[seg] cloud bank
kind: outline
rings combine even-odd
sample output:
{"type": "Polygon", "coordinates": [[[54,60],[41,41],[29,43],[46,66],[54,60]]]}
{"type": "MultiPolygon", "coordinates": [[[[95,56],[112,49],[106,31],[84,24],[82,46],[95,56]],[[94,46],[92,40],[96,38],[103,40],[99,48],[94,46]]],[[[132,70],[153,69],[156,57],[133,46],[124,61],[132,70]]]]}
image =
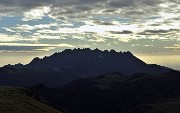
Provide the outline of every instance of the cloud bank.
{"type": "Polygon", "coordinates": [[[48,46],[40,46],[40,48],[35,46],[31,47],[27,46],[27,49],[24,51],[39,50],[46,50],[50,51],[58,48],[57,44],[67,44],[72,46],[70,47],[92,47],[96,46],[103,49],[108,49],[114,48],[118,50],[129,50],[137,52],[162,53],[170,53],[179,54],[180,48],[173,45],[180,45],[180,1],[178,0],[4,0],[0,2],[0,21],[4,21],[2,19],[13,18],[13,22],[8,21],[1,25],[0,33],[1,33],[0,43],[1,47],[0,50],[4,50],[11,51],[12,48],[18,48],[15,50],[19,51],[20,49],[11,44],[11,47],[1,46],[5,43],[28,44],[48,44],[48,46]],[[31,49],[35,47],[40,49],[31,49]]]}

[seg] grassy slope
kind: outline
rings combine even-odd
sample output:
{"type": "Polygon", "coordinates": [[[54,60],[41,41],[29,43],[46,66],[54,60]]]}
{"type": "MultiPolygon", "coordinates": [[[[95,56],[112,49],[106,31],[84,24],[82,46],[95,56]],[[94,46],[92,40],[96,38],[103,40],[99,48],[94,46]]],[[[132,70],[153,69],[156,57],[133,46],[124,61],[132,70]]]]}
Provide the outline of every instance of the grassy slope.
{"type": "Polygon", "coordinates": [[[163,102],[153,105],[151,110],[149,110],[145,113],[179,113],[180,111],[180,99],[175,99],[177,100],[170,100],[166,102],[163,102]]]}
{"type": "Polygon", "coordinates": [[[23,89],[11,88],[4,88],[0,87],[0,113],[62,113],[56,110],[57,109],[52,108],[49,106],[34,99],[28,96],[27,95],[23,89]]]}

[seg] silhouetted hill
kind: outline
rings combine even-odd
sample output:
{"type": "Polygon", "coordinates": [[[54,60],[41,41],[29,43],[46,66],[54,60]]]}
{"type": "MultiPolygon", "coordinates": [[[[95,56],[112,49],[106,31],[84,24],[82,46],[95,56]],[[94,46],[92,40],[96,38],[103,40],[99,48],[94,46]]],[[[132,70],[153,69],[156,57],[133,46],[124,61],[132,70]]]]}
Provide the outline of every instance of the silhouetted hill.
{"type": "Polygon", "coordinates": [[[102,51],[97,49],[93,50],[89,49],[76,49],[70,50],[72,49],[67,49],[62,52],[58,53],[56,53],[48,57],[44,57],[43,59],[37,58],[33,59],[28,65],[28,67],[39,68],[41,67],[46,68],[53,68],[58,70],[59,69],[64,68],[70,71],[74,71],[86,77],[89,77],[96,76],[110,72],[120,72],[124,74],[133,74],[138,72],[149,73],[153,73],[151,74],[166,72],[170,70],[166,68],[161,66],[155,65],[149,65],[144,62],[136,57],[130,52],[129,51],[125,52],[116,52],[115,50],[107,51],[102,51]]]}
{"type": "Polygon", "coordinates": [[[145,73],[154,74],[167,72],[171,70],[171,69],[162,66],[156,65],[151,65],[147,64],[136,57],[130,52],[117,52],[113,50],[109,51],[105,50],[106,51],[102,51],[97,49],[93,50],[89,49],[67,49],[62,52],[58,53],[56,53],[48,57],[45,57],[41,59],[39,58],[34,58],[29,64],[25,65],[20,64],[14,65],[7,65],[1,68],[0,69],[0,85],[11,86],[31,86],[36,84],[43,83],[47,85],[48,86],[54,87],[61,86],[79,78],[89,78],[98,76],[107,73],[114,72],[118,72],[127,75],[138,73],[145,73]]]}
{"type": "Polygon", "coordinates": [[[106,74],[93,78],[84,79],[80,79],[61,87],[57,88],[49,88],[42,85],[36,86],[32,88],[38,95],[57,108],[63,109],[68,113],[179,113],[180,111],[180,72],[176,71],[172,71],[162,74],[156,74],[155,76],[150,74],[146,74],[140,73],[129,76],[126,76],[119,73],[110,73],[106,74]]]}
{"type": "Polygon", "coordinates": [[[23,89],[14,88],[0,87],[0,113],[63,113],[59,111],[35,99],[27,90],[23,89]]]}

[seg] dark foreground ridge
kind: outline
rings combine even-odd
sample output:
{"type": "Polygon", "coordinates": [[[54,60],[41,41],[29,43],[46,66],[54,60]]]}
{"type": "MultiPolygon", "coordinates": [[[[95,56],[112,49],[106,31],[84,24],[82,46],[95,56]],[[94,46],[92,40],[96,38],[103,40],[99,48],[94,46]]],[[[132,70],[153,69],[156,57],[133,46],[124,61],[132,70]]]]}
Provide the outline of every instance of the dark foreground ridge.
{"type": "Polygon", "coordinates": [[[171,69],[161,66],[154,64],[155,65],[147,64],[133,55],[130,51],[124,52],[116,52],[115,50],[107,51],[108,50],[102,51],[97,49],[93,50],[86,48],[88,49],[67,49],[59,53],[55,53],[52,55],[41,59],[39,58],[34,58],[29,64],[25,65],[18,64],[14,66],[10,65],[7,65],[1,68],[0,69],[0,85],[15,86],[31,86],[36,84],[43,83],[49,86],[54,87],[60,86],[68,83],[74,80],[81,78],[89,78],[96,77],[100,75],[112,72],[117,72],[121,73],[125,75],[129,75],[137,73],[144,73],[153,74],[169,72],[171,69]]]}
{"type": "Polygon", "coordinates": [[[35,99],[31,94],[31,97],[27,90],[23,89],[14,88],[0,87],[0,113],[63,113],[59,111],[35,99]]]}

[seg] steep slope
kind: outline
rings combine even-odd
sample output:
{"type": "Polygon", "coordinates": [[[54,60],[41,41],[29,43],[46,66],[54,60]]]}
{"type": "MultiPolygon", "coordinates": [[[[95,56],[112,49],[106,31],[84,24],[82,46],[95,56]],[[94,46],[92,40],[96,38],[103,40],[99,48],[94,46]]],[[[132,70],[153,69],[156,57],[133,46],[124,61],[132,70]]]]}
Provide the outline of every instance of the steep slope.
{"type": "Polygon", "coordinates": [[[22,89],[10,88],[4,87],[0,87],[0,113],[63,113],[47,105],[36,100],[29,96],[28,96],[26,91],[22,89]]]}
{"type": "Polygon", "coordinates": [[[154,105],[153,105],[152,109],[149,110],[144,113],[179,113],[180,111],[180,99],[171,99],[171,100],[164,102],[160,102],[154,105]]]}
{"type": "Polygon", "coordinates": [[[80,79],[73,82],[67,85],[57,88],[48,88],[44,86],[37,86],[32,88],[39,94],[39,96],[43,98],[56,107],[65,109],[67,113],[126,113],[154,113],[153,111],[157,112],[162,111],[165,107],[164,111],[167,112],[171,111],[174,112],[179,112],[178,106],[179,108],[180,90],[180,72],[176,71],[172,71],[167,73],[162,74],[158,74],[154,76],[147,74],[143,74],[141,73],[130,76],[125,76],[119,73],[110,73],[94,78],[84,79],[80,79]],[[157,109],[159,105],[163,107],[158,109],[157,109]],[[173,105],[177,105],[174,109],[173,105]]]}

